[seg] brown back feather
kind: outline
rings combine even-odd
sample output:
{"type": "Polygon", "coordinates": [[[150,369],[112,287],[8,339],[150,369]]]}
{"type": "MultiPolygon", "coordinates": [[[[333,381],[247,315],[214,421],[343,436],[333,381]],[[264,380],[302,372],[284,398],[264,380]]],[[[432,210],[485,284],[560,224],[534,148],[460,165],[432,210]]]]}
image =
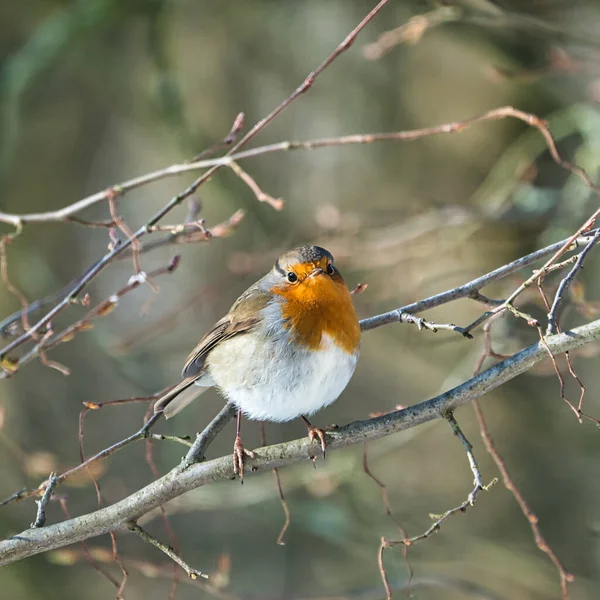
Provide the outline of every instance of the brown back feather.
{"type": "Polygon", "coordinates": [[[200,375],[204,369],[207,356],[214,347],[223,341],[244,333],[250,332],[260,319],[259,313],[267,304],[270,296],[255,285],[250,288],[241,296],[236,301],[227,315],[220,320],[203,336],[198,344],[190,354],[187,359],[182,372],[182,377],[191,377],[200,375]]]}

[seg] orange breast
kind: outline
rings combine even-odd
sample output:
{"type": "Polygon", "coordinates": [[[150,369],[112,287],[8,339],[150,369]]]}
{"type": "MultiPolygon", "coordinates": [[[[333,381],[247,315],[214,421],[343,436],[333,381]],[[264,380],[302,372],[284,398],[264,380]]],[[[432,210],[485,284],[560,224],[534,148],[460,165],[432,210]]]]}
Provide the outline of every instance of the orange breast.
{"type": "Polygon", "coordinates": [[[301,282],[298,286],[282,286],[273,291],[283,297],[282,308],[282,315],[286,322],[285,327],[293,332],[296,341],[303,346],[315,350],[322,348],[322,337],[324,333],[328,334],[337,346],[350,354],[358,351],[360,340],[360,328],[350,294],[341,276],[337,274],[333,277],[323,274],[301,282]]]}

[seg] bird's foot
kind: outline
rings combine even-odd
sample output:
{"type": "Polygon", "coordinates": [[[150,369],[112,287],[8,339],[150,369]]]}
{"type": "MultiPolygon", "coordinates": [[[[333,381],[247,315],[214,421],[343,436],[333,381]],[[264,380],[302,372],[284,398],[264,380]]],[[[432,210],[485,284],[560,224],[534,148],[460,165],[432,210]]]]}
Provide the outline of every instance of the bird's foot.
{"type": "Polygon", "coordinates": [[[323,429],[317,428],[312,426],[308,428],[308,436],[311,443],[313,443],[317,438],[320,442],[323,457],[324,460],[326,456],[326,449],[327,445],[325,437],[325,433],[323,429]]]}
{"type": "Polygon", "coordinates": [[[244,447],[240,436],[237,436],[234,443],[233,456],[234,473],[239,476],[241,482],[243,483],[244,473],[244,459],[246,455],[251,458],[255,458],[256,454],[253,452],[248,450],[244,447]]]}
{"type": "Polygon", "coordinates": [[[315,427],[302,415],[302,419],[305,423],[308,429],[308,436],[311,443],[318,439],[319,440],[323,456],[324,460],[326,456],[327,441],[326,443],[325,432],[328,430],[337,428],[337,426],[333,425],[322,429],[315,427]]]}

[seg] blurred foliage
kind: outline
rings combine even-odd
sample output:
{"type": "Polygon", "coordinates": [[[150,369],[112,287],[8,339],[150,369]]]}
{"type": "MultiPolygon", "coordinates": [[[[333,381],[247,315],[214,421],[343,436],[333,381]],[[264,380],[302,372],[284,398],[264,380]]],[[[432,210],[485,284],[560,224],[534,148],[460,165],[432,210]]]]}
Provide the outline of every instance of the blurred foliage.
{"type": "MultiPolygon", "coordinates": [[[[199,191],[209,228],[242,207],[249,214],[233,237],[181,248],[183,264],[173,276],[161,279],[159,296],[142,286],[94,328],[51,354],[73,371],[68,378],[35,362],[3,384],[0,483],[2,497],[78,462],[77,425],[81,403],[149,394],[178,380],[181,363],[202,333],[282,250],[299,243],[318,243],[333,251],[350,287],[366,281],[369,289],[355,299],[361,316],[372,315],[454,286],[572,232],[598,203],[587,188],[553,163],[538,132],[516,121],[477,124],[465,132],[406,143],[391,142],[268,155],[242,163],[266,192],[286,201],[282,213],[261,202],[230,172],[222,172],[199,191]]],[[[294,90],[374,5],[374,0],[192,2],[187,0],[25,0],[0,4],[0,209],[17,213],[55,209],[136,175],[182,161],[224,137],[239,110],[252,125],[294,90]]],[[[563,155],[597,176],[600,153],[600,5],[593,0],[429,1],[392,2],[304,96],[261,134],[254,144],[427,126],[462,119],[508,104],[548,119],[563,155]]],[[[363,473],[361,447],[333,453],[316,471],[308,464],[285,470],[281,476],[293,518],[284,548],[274,543],[284,518],[271,474],[211,486],[185,496],[168,506],[183,556],[199,569],[218,572],[226,591],[245,597],[296,597],[314,595],[384,597],[375,557],[380,538],[400,535],[382,507],[379,488],[363,473]]],[[[600,584],[598,431],[578,424],[559,396],[557,379],[543,367],[497,390],[482,402],[495,440],[554,550],[576,578],[572,598],[595,598],[600,584]]],[[[482,495],[475,507],[408,552],[418,579],[464,581],[465,585],[425,585],[414,590],[415,598],[475,598],[478,585],[491,597],[532,600],[559,597],[558,578],[548,558],[535,548],[529,527],[509,493],[499,485],[482,495]]],[[[471,342],[443,332],[434,335],[405,326],[391,326],[365,334],[358,372],[338,402],[317,416],[318,424],[344,423],[431,397],[470,376],[482,346],[481,333],[471,342]]],[[[463,449],[442,421],[370,445],[370,467],[387,484],[393,512],[413,536],[430,526],[428,516],[459,504],[471,489],[471,476],[463,449]]],[[[60,289],[101,255],[109,241],[105,230],[57,223],[32,225],[8,248],[10,276],[31,300],[60,289]]],[[[0,573],[2,596],[13,599],[106,598],[114,594],[109,583],[92,570],[76,547],[4,568],[0,573]]],[[[150,575],[149,564],[166,561],[132,536],[119,536],[119,552],[131,572],[126,598],[167,598],[171,569],[150,575]]],[[[100,481],[105,502],[114,502],[152,479],[142,445],[127,448],[102,465],[100,481]]],[[[85,448],[89,454],[137,430],[145,408],[134,405],[102,409],[86,417],[85,448]]],[[[193,179],[191,175],[143,187],[120,200],[120,212],[135,229],[193,179]]],[[[160,431],[192,436],[219,410],[222,400],[212,391],[181,417],[160,425],[160,431]]],[[[507,317],[493,327],[496,350],[513,351],[536,338],[523,323],[507,317]]],[[[123,286],[132,272],[131,261],[119,261],[95,281],[88,292],[96,303],[123,286]]],[[[456,414],[475,451],[487,481],[497,474],[480,441],[470,407],[456,414]]],[[[598,415],[597,357],[577,357],[577,370],[587,387],[587,412],[598,415]]],[[[17,532],[33,520],[33,500],[0,510],[2,536],[17,532]]],[[[432,311],[428,319],[465,324],[480,314],[481,306],[463,301],[432,311]]],[[[92,485],[64,487],[71,514],[81,514],[97,506],[92,485]]],[[[598,258],[590,256],[575,298],[599,299],[598,258]]],[[[162,473],[178,462],[183,450],[164,441],[153,450],[162,473]]],[[[386,552],[389,578],[400,586],[408,572],[399,548],[386,552]]],[[[266,427],[270,443],[305,434],[296,423],[266,427]]],[[[166,247],[142,257],[146,271],[166,265],[176,250],[166,247]]],[[[230,428],[211,446],[211,457],[230,452],[233,436],[230,428]]],[[[590,316],[592,307],[564,312],[564,325],[575,324],[590,316]]],[[[19,309],[17,299],[1,290],[1,315],[19,309]]],[[[108,207],[99,204],[82,215],[91,221],[108,218],[108,207]]],[[[246,445],[258,445],[258,425],[245,424],[246,445]]],[[[518,282],[515,278],[489,292],[502,298],[518,282]]],[[[182,583],[177,598],[196,598],[200,592],[182,583]]],[[[160,520],[154,517],[149,529],[166,540],[160,520]]],[[[65,323],[85,309],[73,307],[59,319],[65,323]]],[[[50,521],[64,518],[57,504],[50,505],[50,521]]],[[[109,539],[91,539],[92,547],[110,548],[109,539]]],[[[184,207],[166,221],[182,222],[184,207]]],[[[118,568],[108,560],[106,567],[118,578],[118,568]]]]}

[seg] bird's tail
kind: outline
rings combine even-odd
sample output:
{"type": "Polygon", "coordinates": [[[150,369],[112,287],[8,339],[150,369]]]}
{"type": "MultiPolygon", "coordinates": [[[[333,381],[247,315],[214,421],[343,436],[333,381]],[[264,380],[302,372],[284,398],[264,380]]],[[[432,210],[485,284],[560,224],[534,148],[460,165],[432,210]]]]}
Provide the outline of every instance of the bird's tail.
{"type": "Polygon", "coordinates": [[[184,378],[180,383],[166,393],[154,404],[154,413],[162,412],[167,419],[175,415],[211,386],[205,387],[194,385],[198,380],[198,376],[184,378]]]}

